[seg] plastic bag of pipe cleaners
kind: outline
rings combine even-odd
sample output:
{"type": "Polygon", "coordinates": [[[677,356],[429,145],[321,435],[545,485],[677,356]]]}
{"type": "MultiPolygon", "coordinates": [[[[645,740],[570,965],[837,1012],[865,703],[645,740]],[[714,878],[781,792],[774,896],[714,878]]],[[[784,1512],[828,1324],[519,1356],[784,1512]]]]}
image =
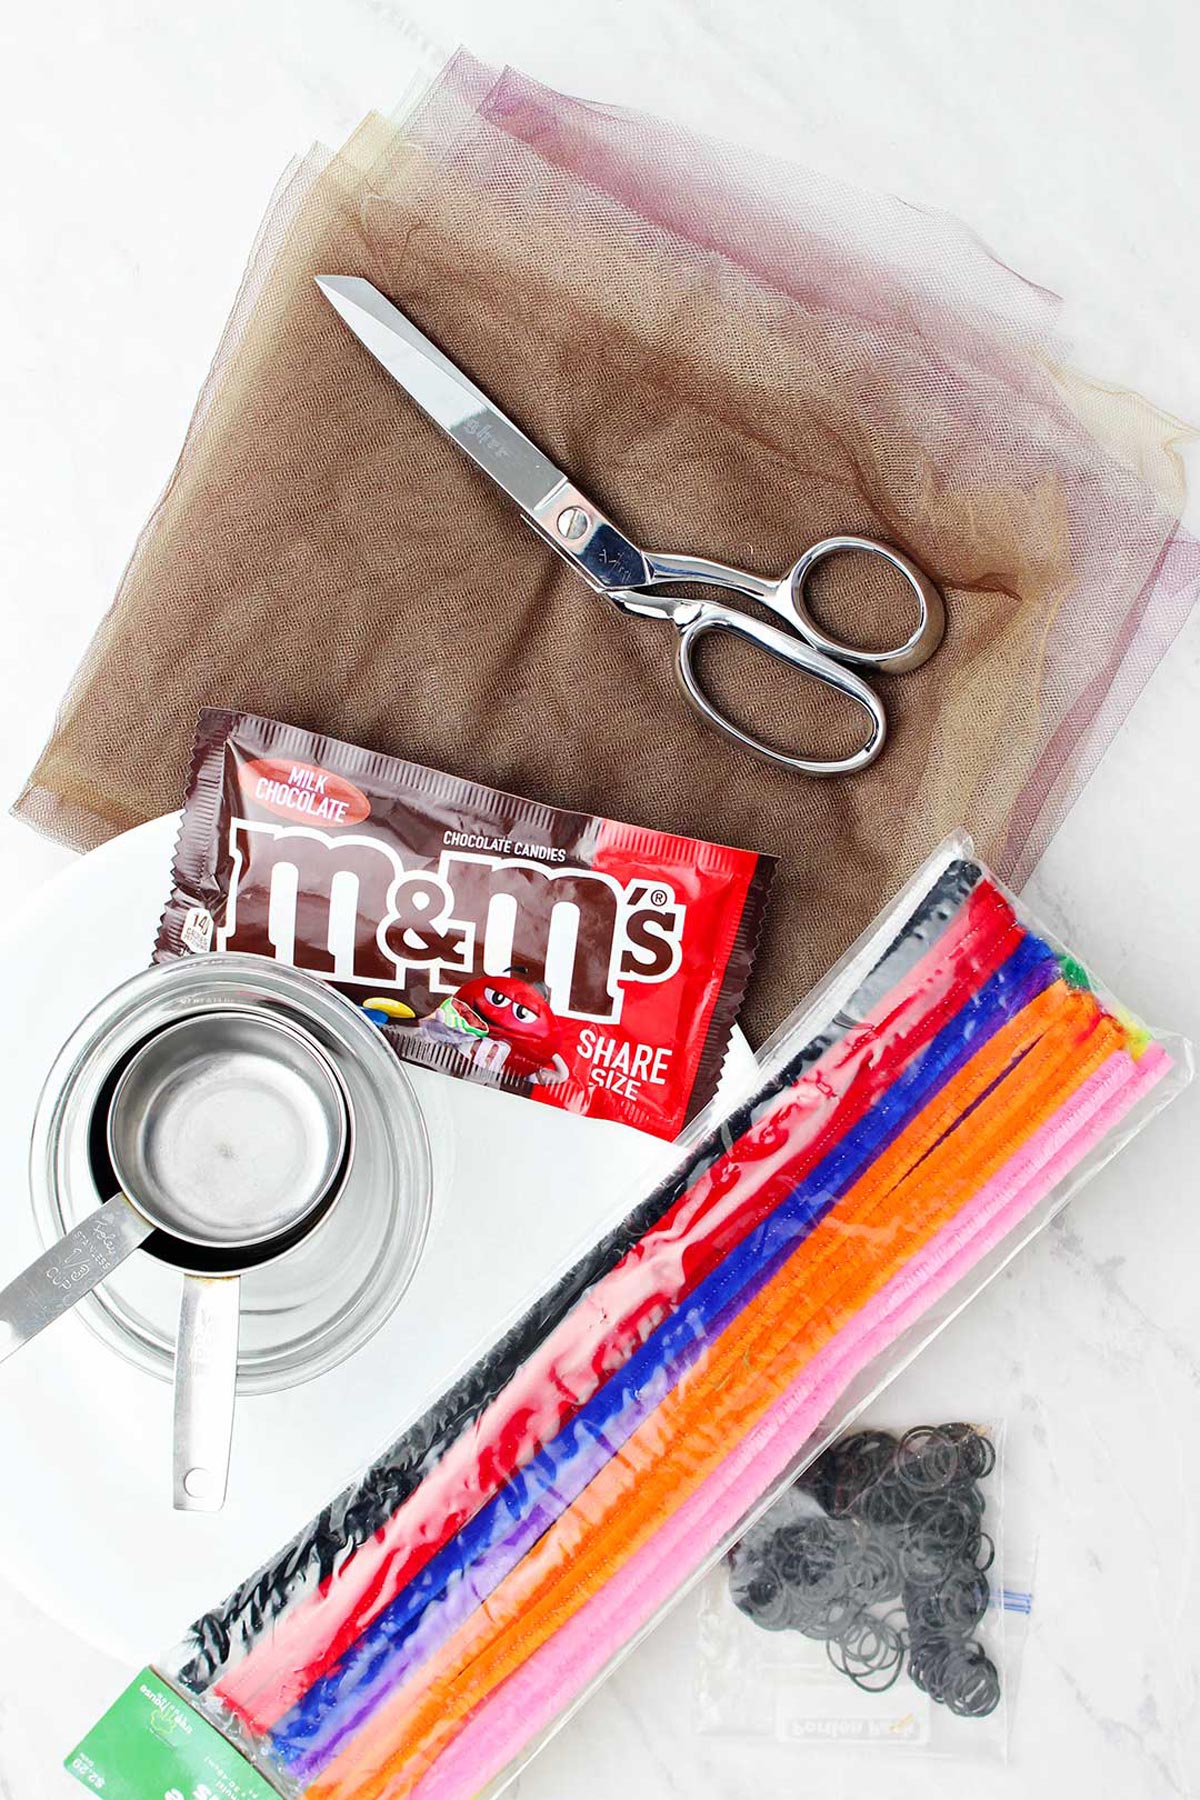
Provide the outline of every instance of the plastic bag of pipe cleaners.
{"type": "Polygon", "coordinates": [[[1145,1028],[979,864],[961,833],[946,841],[768,1045],[742,1099],[702,1115],[679,1142],[673,1173],[632,1205],[615,1194],[611,1228],[538,1283],[525,1309],[473,1363],[439,1380],[421,1416],[397,1421],[396,1440],[140,1676],[69,1758],[70,1770],[114,1800],[154,1791],[199,1781],[225,1794],[340,1800],[462,1800],[499,1791],[655,1618],[722,1557],[822,1446],[813,1433],[835,1434],[1189,1078],[1189,1047],[1145,1028]]]}
{"type": "Polygon", "coordinates": [[[817,1456],[729,1552],[701,1590],[695,1691],[697,1727],[703,1733],[777,1741],[843,1757],[846,1750],[943,1756],[972,1761],[1005,1761],[1024,1630],[1032,1605],[1032,1556],[1009,1529],[1003,1427],[954,1421],[928,1425],[858,1424],[817,1456]]]}

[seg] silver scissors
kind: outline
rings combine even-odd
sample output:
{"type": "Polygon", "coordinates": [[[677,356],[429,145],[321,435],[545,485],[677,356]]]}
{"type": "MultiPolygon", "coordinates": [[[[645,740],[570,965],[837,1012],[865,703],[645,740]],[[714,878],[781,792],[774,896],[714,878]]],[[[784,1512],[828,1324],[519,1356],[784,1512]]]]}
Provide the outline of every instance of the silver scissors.
{"type": "Polygon", "coordinates": [[[868,538],[836,535],[812,545],[779,581],[771,581],[706,558],[641,551],[378,289],[361,277],[317,277],[317,285],[356,336],[418,406],[509,496],[532,526],[591,587],[629,614],[670,621],[678,631],[678,673],[686,696],[706,719],[750,750],[788,768],[812,775],[849,774],[874,762],[887,736],[886,716],[880,701],[855,666],[896,674],[917,668],[933,655],[943,636],[945,620],[942,596],[926,574],[898,550],[868,538]],[[718,709],[700,682],[696,650],[706,635],[733,634],[854,701],[867,717],[868,735],[862,746],[847,756],[821,759],[790,755],[750,735],[718,709]],[[810,614],[806,586],[816,566],[840,553],[863,553],[881,559],[903,578],[916,601],[918,620],[907,640],[890,650],[872,650],[845,644],[825,633],[810,614]],[[658,594],[659,587],[683,583],[717,587],[759,603],[784,621],[785,631],[715,601],[658,594]]]}

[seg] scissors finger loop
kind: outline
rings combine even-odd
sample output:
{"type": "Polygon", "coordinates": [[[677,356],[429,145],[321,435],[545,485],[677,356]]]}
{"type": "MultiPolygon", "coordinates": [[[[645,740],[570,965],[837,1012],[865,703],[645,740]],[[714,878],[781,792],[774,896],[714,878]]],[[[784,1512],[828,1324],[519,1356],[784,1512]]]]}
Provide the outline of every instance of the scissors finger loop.
{"type": "Polygon", "coordinates": [[[878,756],[887,735],[886,717],[878,698],[865,681],[791,634],[715,603],[700,602],[679,608],[673,616],[679,633],[677,673],[688,700],[709,722],[747,748],[785,768],[816,776],[847,774],[867,767],[878,756]],[[738,637],[856,702],[866,716],[869,734],[861,748],[842,758],[810,758],[791,755],[743,730],[714,703],[700,681],[695,655],[703,638],[719,631],[738,637]]]}
{"type": "Polygon", "coordinates": [[[867,665],[891,673],[902,673],[919,667],[935,653],[945,633],[945,611],[941,594],[926,574],[903,553],[873,539],[844,535],[827,538],[812,545],[798,561],[791,574],[792,604],[807,640],[829,656],[844,662],[867,665]],[[808,604],[807,585],[816,567],[827,559],[841,553],[862,553],[880,558],[901,576],[917,601],[918,621],[906,641],[891,649],[870,650],[846,644],[824,632],[813,617],[808,604]]]}

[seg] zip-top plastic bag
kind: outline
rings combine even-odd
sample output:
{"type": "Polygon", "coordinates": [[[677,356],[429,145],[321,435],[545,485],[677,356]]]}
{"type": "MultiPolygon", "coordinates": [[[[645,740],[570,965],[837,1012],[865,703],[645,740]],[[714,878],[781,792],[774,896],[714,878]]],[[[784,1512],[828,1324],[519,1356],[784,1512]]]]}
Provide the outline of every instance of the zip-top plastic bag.
{"type": "Polygon", "coordinates": [[[754,1089],[720,1119],[704,1114],[680,1141],[676,1171],[593,1244],[334,1501],[140,1677],[68,1761],[71,1771],[115,1800],[138,1800],[149,1754],[165,1787],[203,1780],[227,1795],[303,1795],[314,1800],[461,1800],[500,1788],[651,1624],[738,1539],[811,1458],[1189,1077],[1188,1046],[1152,1035],[1025,915],[958,835],[948,840],[766,1048],[754,1089]]]}
{"type": "Polygon", "coordinates": [[[957,1421],[920,1425],[886,1422],[876,1409],[822,1452],[754,1525],[702,1585],[694,1692],[697,1728],[702,1734],[792,1744],[819,1761],[822,1753],[948,1757],[975,1762],[1006,1761],[1020,1655],[1032,1602],[1032,1549],[1010,1530],[1003,1426],[957,1421]]]}

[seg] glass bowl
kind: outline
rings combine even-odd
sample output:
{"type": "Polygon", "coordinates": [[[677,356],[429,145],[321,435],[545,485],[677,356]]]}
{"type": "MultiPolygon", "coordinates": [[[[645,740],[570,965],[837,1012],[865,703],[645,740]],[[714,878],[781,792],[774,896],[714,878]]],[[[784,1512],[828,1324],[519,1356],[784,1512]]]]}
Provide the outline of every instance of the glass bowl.
{"type": "MultiPolygon", "coordinates": [[[[145,970],[109,994],[79,1025],[54,1061],[39,1102],[31,1146],[31,1194],[39,1236],[47,1246],[117,1189],[104,1142],[107,1098],[125,1061],[146,1038],[176,1020],[208,1009],[264,1010],[310,1033],[329,1054],[350,1092],[356,1125],[355,1157],[340,1202],[294,1249],[243,1277],[238,1391],[261,1394],[297,1385],[337,1366],[371,1337],[394,1310],[417,1269],[431,1213],[432,1166],[424,1122],[410,1083],[377,1029],[350,1001],[312,977],[261,957],[214,953],[145,970]]],[[[90,1330],[129,1361],[165,1381],[172,1378],[181,1276],[153,1238],[77,1307],[90,1330]]]]}

